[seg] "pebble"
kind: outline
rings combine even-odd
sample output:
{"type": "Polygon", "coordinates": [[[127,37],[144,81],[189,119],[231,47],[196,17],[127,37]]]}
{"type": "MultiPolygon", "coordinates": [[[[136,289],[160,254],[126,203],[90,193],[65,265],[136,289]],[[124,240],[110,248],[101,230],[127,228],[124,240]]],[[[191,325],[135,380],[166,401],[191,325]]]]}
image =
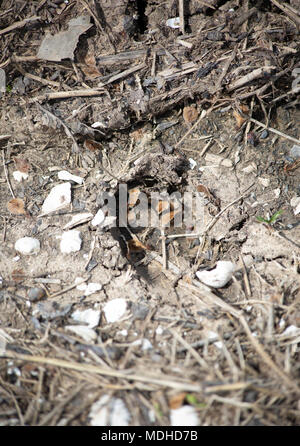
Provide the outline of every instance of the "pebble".
{"type": "Polygon", "coordinates": [[[265,139],[269,136],[269,132],[267,130],[263,130],[263,131],[260,136],[260,139],[265,139]]]}
{"type": "Polygon", "coordinates": [[[176,409],[171,409],[170,414],[170,418],[171,426],[198,426],[199,424],[199,418],[197,412],[195,408],[189,405],[184,405],[176,409]]]}
{"type": "Polygon", "coordinates": [[[22,180],[26,180],[28,178],[28,174],[24,172],[18,171],[14,171],[13,174],[14,179],[19,182],[22,182],[22,180]]]}
{"type": "Polygon", "coordinates": [[[101,398],[92,405],[89,415],[90,421],[91,426],[117,426],[119,427],[124,426],[128,426],[130,421],[130,414],[122,399],[118,398],[111,397],[110,395],[104,394],[101,398]]]}
{"type": "Polygon", "coordinates": [[[76,230],[71,230],[63,233],[60,244],[60,249],[62,253],[70,253],[79,251],[81,248],[81,243],[82,243],[80,231],[76,230]]]}
{"type": "Polygon", "coordinates": [[[179,28],[180,28],[180,17],[174,17],[176,18],[171,18],[166,21],[166,25],[174,29],[179,28]]]}
{"type": "Polygon", "coordinates": [[[299,158],[300,158],[300,146],[298,145],[294,145],[291,150],[290,153],[292,157],[296,159],[299,158]]]}
{"type": "Polygon", "coordinates": [[[40,244],[39,240],[31,237],[25,237],[18,239],[15,244],[15,250],[19,252],[24,255],[30,255],[37,254],[40,250],[40,244]]]}
{"type": "Polygon", "coordinates": [[[235,266],[232,262],[228,261],[218,261],[216,267],[211,270],[206,270],[195,272],[198,279],[206,285],[210,286],[214,288],[221,288],[225,286],[230,280],[235,270],[235,266]]]}
{"type": "Polygon", "coordinates": [[[99,310],[87,309],[85,310],[77,310],[73,312],[71,316],[76,322],[85,323],[89,328],[93,328],[98,326],[100,318],[100,314],[101,314],[99,310]]]}
{"type": "Polygon", "coordinates": [[[117,298],[111,300],[107,302],[103,309],[105,316],[106,320],[108,323],[112,323],[118,321],[125,314],[127,307],[127,303],[125,299],[121,298],[117,298]]]}
{"type": "Polygon", "coordinates": [[[29,299],[31,302],[35,302],[41,300],[45,295],[45,290],[41,288],[37,287],[33,287],[28,290],[27,295],[29,299]]]}

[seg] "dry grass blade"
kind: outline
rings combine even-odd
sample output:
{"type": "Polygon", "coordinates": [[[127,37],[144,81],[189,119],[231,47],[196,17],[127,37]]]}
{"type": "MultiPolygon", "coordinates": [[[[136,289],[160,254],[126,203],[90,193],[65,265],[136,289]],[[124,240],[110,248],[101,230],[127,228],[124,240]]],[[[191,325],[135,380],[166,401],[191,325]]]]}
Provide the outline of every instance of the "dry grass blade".
{"type": "Polygon", "coordinates": [[[193,281],[193,285],[185,283],[185,282],[181,280],[177,283],[180,285],[192,289],[198,295],[200,299],[203,299],[209,303],[209,305],[216,305],[220,308],[226,313],[228,313],[235,317],[241,324],[249,340],[261,358],[268,366],[287,386],[292,389],[300,395],[300,388],[271,358],[265,351],[262,346],[259,342],[253,335],[245,318],[241,312],[235,309],[229,304],[225,302],[221,299],[215,295],[206,287],[196,281],[193,281]]]}
{"type": "Polygon", "coordinates": [[[191,392],[202,392],[202,385],[182,380],[168,379],[163,375],[158,375],[154,377],[151,376],[135,374],[123,372],[117,370],[113,370],[89,364],[85,364],[53,358],[49,358],[41,356],[14,353],[7,351],[1,356],[12,359],[54,366],[62,368],[106,376],[108,376],[131,381],[137,381],[157,385],[160,387],[164,387],[191,392]]]}

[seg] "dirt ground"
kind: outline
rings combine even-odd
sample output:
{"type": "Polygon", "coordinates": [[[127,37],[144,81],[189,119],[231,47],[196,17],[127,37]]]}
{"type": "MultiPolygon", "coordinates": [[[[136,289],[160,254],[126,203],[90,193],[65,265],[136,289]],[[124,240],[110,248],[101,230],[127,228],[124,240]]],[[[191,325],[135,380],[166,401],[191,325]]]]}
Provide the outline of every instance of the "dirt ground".
{"type": "MultiPolygon", "coordinates": [[[[0,425],[153,426],[185,425],[226,426],[300,425],[299,345],[300,341],[300,114],[298,93],[300,4],[298,0],[284,2],[218,1],[84,1],[0,1],[0,389],[0,425]],[[201,218],[181,228],[137,228],[116,229],[105,225],[106,213],[98,226],[92,220],[108,195],[117,197],[119,184],[126,184],[129,191],[195,193],[204,202],[201,218]],[[197,278],[197,272],[214,268],[218,261],[234,262],[235,270],[229,282],[220,288],[208,287],[197,278]],[[65,191],[54,212],[45,211],[45,200],[56,185],[68,183],[71,189],[69,203],[65,191]],[[69,230],[80,230],[80,246],[75,252],[61,252],[61,236],[69,230]],[[14,243],[25,236],[39,240],[40,250],[30,256],[19,252],[14,243]],[[61,170],[77,176],[70,179],[59,177],[61,170]],[[167,20],[180,17],[173,29],[167,20]],[[71,219],[80,215],[83,219],[69,226],[71,219]],[[88,284],[98,284],[89,294],[88,284]]],[[[135,199],[129,214],[140,201],[135,199]]]]}

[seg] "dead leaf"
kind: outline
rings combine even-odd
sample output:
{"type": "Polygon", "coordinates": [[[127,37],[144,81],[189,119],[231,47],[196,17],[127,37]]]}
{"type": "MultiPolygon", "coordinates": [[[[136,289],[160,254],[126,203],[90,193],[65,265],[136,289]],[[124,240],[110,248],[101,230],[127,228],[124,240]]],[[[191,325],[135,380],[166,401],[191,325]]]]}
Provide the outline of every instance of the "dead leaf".
{"type": "Polygon", "coordinates": [[[24,173],[28,173],[29,170],[31,166],[30,165],[27,159],[20,156],[21,157],[14,157],[13,160],[15,164],[17,170],[24,173]]]}
{"type": "Polygon", "coordinates": [[[188,106],[183,108],[183,117],[186,124],[190,124],[196,121],[199,115],[197,109],[193,106],[188,106]]]}
{"type": "Polygon", "coordinates": [[[85,149],[87,149],[93,152],[102,150],[103,147],[102,144],[98,143],[98,142],[91,139],[86,139],[83,144],[85,149]]]}
{"type": "Polygon", "coordinates": [[[182,406],[186,396],[186,392],[182,392],[182,393],[177,394],[173,396],[169,399],[169,408],[173,410],[176,409],[180,408],[182,406]]]}
{"type": "Polygon", "coordinates": [[[94,54],[93,54],[89,51],[84,58],[84,61],[81,67],[82,71],[86,75],[87,79],[94,79],[102,75],[98,69],[97,70],[96,64],[96,60],[94,54]]]}
{"type": "Polygon", "coordinates": [[[27,213],[25,209],[25,205],[23,200],[19,198],[13,198],[15,199],[11,199],[7,204],[7,208],[12,214],[19,215],[26,215],[27,213]]]}
{"type": "Polygon", "coordinates": [[[150,249],[149,246],[147,246],[145,245],[136,238],[131,238],[133,239],[128,240],[127,245],[129,253],[129,254],[135,252],[139,252],[150,249]]]}
{"type": "Polygon", "coordinates": [[[207,187],[201,184],[197,186],[197,191],[204,194],[210,202],[218,208],[220,207],[220,200],[219,198],[215,198],[214,196],[207,187]]]}
{"type": "MultiPolygon", "coordinates": [[[[246,116],[242,116],[240,112],[238,110],[234,110],[233,113],[233,114],[236,120],[238,130],[248,118],[246,116]]],[[[247,105],[243,104],[241,104],[240,107],[241,112],[246,115],[248,115],[249,111],[249,109],[247,105]]]]}

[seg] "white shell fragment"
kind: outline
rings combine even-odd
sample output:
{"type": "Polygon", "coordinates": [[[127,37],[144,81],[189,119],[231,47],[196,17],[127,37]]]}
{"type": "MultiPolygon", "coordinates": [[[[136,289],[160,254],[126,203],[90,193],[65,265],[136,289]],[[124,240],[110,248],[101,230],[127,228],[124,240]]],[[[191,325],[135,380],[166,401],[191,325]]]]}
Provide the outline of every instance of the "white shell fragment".
{"type": "Polygon", "coordinates": [[[103,223],[105,219],[105,215],[103,211],[100,208],[95,215],[91,222],[92,226],[96,226],[103,223]]]}
{"type": "Polygon", "coordinates": [[[142,338],[144,339],[139,339],[131,343],[132,346],[136,345],[137,346],[141,346],[141,349],[144,351],[151,350],[153,347],[151,343],[147,338],[142,338]]]}
{"type": "Polygon", "coordinates": [[[171,18],[166,21],[166,25],[174,29],[180,28],[180,17],[174,17],[176,18],[171,18]]]}
{"type": "Polygon", "coordinates": [[[117,299],[113,299],[106,304],[103,309],[105,316],[106,320],[108,323],[112,323],[117,321],[125,314],[127,307],[127,303],[125,299],[121,298],[115,298],[117,299]]]}
{"type": "MultiPolygon", "coordinates": [[[[102,289],[102,285],[98,283],[92,283],[92,282],[88,284],[84,283],[82,283],[76,287],[78,290],[83,291],[85,296],[88,296],[101,290],[102,289]]],[[[75,283],[81,282],[83,280],[80,277],[75,279],[75,283]]]]}
{"type": "Polygon", "coordinates": [[[71,220],[65,225],[63,229],[65,230],[70,229],[81,224],[88,222],[93,216],[93,214],[89,213],[81,213],[83,214],[78,214],[73,216],[71,220]]]}
{"type": "Polygon", "coordinates": [[[189,164],[191,169],[194,169],[196,167],[197,163],[194,159],[190,158],[189,159],[189,164]]]}
{"type": "Polygon", "coordinates": [[[293,197],[290,202],[290,204],[294,209],[294,215],[298,215],[300,212],[300,197],[293,197]]]}
{"type": "Polygon", "coordinates": [[[232,262],[228,261],[218,261],[216,266],[214,269],[207,271],[209,270],[200,271],[196,272],[197,278],[206,285],[210,286],[214,288],[221,288],[225,286],[231,279],[236,267],[232,262]]]}
{"type": "Polygon", "coordinates": [[[185,405],[176,409],[172,409],[170,412],[170,418],[171,426],[198,426],[199,424],[199,420],[198,415],[194,407],[193,407],[189,405],[185,405]]]}
{"type": "Polygon", "coordinates": [[[130,414],[123,401],[119,398],[112,398],[108,395],[104,395],[92,405],[90,413],[89,412],[90,424],[93,426],[128,426],[130,421],[130,414]]]}
{"type": "Polygon", "coordinates": [[[61,239],[60,245],[60,249],[62,253],[67,253],[76,252],[80,250],[81,248],[81,243],[82,243],[80,231],[76,230],[71,230],[63,233],[61,239]]]}
{"type": "Polygon", "coordinates": [[[78,176],[74,175],[69,172],[64,170],[65,171],[59,171],[58,174],[58,178],[62,180],[68,181],[72,181],[78,184],[83,184],[84,180],[84,179],[78,176]]]}
{"type": "Polygon", "coordinates": [[[40,244],[39,240],[31,237],[24,237],[19,239],[18,239],[15,244],[15,250],[24,255],[30,255],[37,254],[40,250],[40,244]]]}
{"type": "Polygon", "coordinates": [[[28,174],[26,172],[18,171],[14,171],[13,174],[14,179],[18,182],[22,182],[20,181],[25,180],[28,178],[28,174]]]}
{"type": "Polygon", "coordinates": [[[87,309],[85,310],[76,310],[76,311],[72,313],[72,319],[73,319],[78,322],[85,323],[86,323],[89,328],[93,328],[97,326],[98,326],[100,318],[100,310],[87,309]]]}
{"type": "Polygon", "coordinates": [[[73,325],[67,325],[69,326],[65,326],[65,329],[72,332],[78,336],[79,336],[84,339],[85,342],[90,343],[95,341],[97,337],[97,335],[95,331],[91,328],[86,326],[77,325],[71,326],[73,325]]]}
{"type": "Polygon", "coordinates": [[[42,213],[47,214],[61,209],[65,207],[70,204],[71,200],[71,185],[68,181],[67,183],[60,184],[52,188],[49,194],[45,200],[42,207],[42,213]]]}

